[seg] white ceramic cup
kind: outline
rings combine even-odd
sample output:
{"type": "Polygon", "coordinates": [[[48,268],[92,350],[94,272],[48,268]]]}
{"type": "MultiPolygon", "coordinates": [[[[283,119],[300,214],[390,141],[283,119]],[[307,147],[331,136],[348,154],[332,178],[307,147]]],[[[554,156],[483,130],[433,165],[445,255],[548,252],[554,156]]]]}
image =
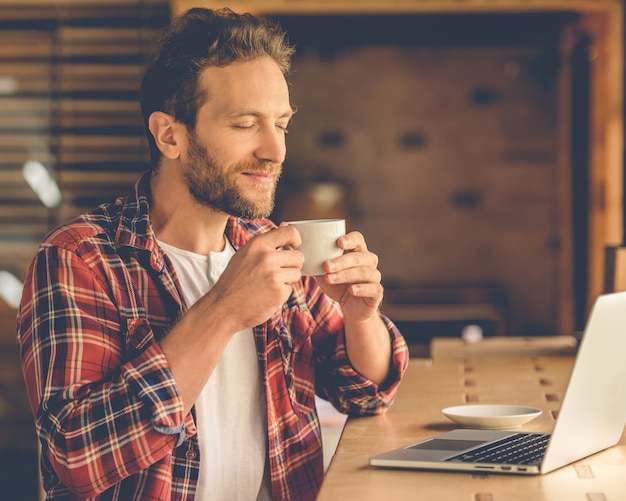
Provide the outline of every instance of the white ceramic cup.
{"type": "Polygon", "coordinates": [[[346,233],[345,219],[313,219],[287,222],[289,226],[294,226],[300,234],[302,241],[302,245],[297,249],[304,254],[304,262],[302,270],[302,275],[307,276],[318,276],[326,273],[322,266],[325,261],[342,255],[343,251],[337,245],[337,240],[346,233]]]}

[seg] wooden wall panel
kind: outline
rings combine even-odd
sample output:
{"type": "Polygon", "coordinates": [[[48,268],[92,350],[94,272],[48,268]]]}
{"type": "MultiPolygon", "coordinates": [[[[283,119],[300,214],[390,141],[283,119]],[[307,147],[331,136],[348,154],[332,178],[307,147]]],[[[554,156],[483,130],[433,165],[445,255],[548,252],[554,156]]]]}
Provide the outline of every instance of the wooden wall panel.
{"type": "MultiPolygon", "coordinates": [[[[307,16],[334,15],[445,14],[570,13],[580,16],[582,28],[592,39],[591,84],[592,88],[590,126],[591,131],[589,176],[593,181],[589,194],[592,211],[589,216],[589,231],[586,247],[588,258],[584,291],[574,291],[571,276],[573,264],[569,258],[560,262],[559,315],[558,332],[571,332],[574,321],[573,307],[573,294],[583,294],[586,300],[577,315],[586,315],[587,308],[602,289],[604,270],[604,247],[624,241],[624,195],[623,172],[624,126],[624,45],[623,41],[624,7],[622,0],[469,0],[461,2],[456,0],[304,0],[296,2],[289,0],[237,0],[228,4],[234,11],[270,15],[286,15],[307,16]]],[[[172,0],[172,14],[177,15],[192,7],[199,6],[218,8],[225,5],[217,0],[172,0]]],[[[567,130],[561,129],[559,134],[561,173],[568,147],[567,130]]],[[[560,98],[561,124],[567,115],[564,98],[560,98]]],[[[568,238],[561,233],[561,242],[566,243],[568,238]]],[[[561,193],[565,193],[566,186],[561,182],[561,193]]],[[[561,213],[567,208],[563,203],[560,208],[561,213]]]]}
{"type": "MultiPolygon", "coordinates": [[[[0,270],[8,270],[22,280],[44,234],[55,226],[105,201],[127,193],[147,164],[147,153],[137,97],[142,66],[154,29],[169,21],[169,7],[165,1],[155,0],[8,0],[0,2],[0,270]],[[23,178],[22,167],[27,160],[39,160],[48,167],[60,185],[63,201],[59,207],[47,210],[23,178]]],[[[37,449],[32,418],[26,399],[15,341],[17,312],[0,298],[0,458],[2,499],[38,499],[37,449]]]]}
{"type": "MultiPolygon", "coordinates": [[[[295,58],[292,97],[298,109],[288,139],[285,181],[292,177],[345,181],[352,191],[351,226],[367,235],[369,246],[378,253],[386,287],[497,285],[507,292],[511,314],[510,331],[517,334],[553,333],[558,327],[558,259],[570,249],[558,249],[560,222],[555,216],[561,195],[557,177],[558,165],[556,67],[537,72],[549,55],[532,48],[451,48],[447,49],[363,47],[324,57],[309,50],[295,58]],[[342,138],[340,144],[324,145],[320,138],[333,134],[342,138]],[[481,91],[486,102],[475,102],[481,91]]],[[[288,207],[282,207],[284,219],[293,218],[288,207]]]]}
{"type": "Polygon", "coordinates": [[[125,0],[106,2],[71,0],[52,2],[27,1],[12,5],[5,3],[0,5],[0,174],[0,269],[9,269],[19,276],[25,274],[25,266],[14,262],[14,254],[5,250],[17,240],[30,249],[53,227],[70,218],[127,192],[147,165],[148,155],[138,101],[138,93],[144,62],[155,29],[169,21],[169,6],[165,1],[125,0]],[[28,160],[39,160],[50,169],[60,186],[63,199],[61,207],[46,210],[21,175],[22,165],[28,160]]]}

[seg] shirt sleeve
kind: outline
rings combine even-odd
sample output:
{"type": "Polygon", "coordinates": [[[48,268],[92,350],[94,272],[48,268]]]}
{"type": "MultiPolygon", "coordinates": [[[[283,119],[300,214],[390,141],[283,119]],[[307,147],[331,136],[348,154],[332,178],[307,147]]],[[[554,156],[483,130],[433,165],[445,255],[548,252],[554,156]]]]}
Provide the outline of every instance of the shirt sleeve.
{"type": "MultiPolygon", "coordinates": [[[[381,314],[382,319],[389,333],[389,340],[391,347],[390,373],[384,385],[379,385],[364,377],[351,366],[347,353],[343,317],[339,306],[319,291],[313,295],[309,292],[308,297],[315,300],[310,308],[317,325],[313,338],[316,360],[316,391],[323,398],[327,399],[341,412],[354,416],[376,415],[385,412],[394,402],[398,387],[408,366],[409,356],[408,348],[402,335],[390,319],[381,314]]],[[[309,284],[314,288],[318,286],[309,284]]]]}
{"type": "Polygon", "coordinates": [[[185,437],[185,425],[182,401],[177,391],[173,376],[146,320],[142,318],[124,319],[115,300],[123,289],[105,279],[101,268],[69,251],[55,247],[44,247],[39,252],[29,270],[18,315],[18,341],[29,399],[35,418],[43,453],[62,482],[81,497],[92,497],[164,457],[185,437]]]}

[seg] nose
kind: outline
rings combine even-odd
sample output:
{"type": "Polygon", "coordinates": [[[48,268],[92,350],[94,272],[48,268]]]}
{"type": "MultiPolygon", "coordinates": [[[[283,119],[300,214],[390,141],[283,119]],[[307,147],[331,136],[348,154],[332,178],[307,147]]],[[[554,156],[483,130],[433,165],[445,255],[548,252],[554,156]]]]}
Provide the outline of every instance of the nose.
{"type": "Polygon", "coordinates": [[[255,157],[261,161],[268,161],[277,164],[282,164],[286,155],[285,133],[276,127],[266,127],[259,136],[259,142],[255,151],[255,157]]]}

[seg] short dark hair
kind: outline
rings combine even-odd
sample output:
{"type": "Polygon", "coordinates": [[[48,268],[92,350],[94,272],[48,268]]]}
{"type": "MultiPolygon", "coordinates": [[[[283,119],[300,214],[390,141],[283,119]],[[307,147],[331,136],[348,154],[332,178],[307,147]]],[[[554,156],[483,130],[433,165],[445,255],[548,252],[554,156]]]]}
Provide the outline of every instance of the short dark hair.
{"type": "Polygon", "coordinates": [[[191,131],[195,130],[198,110],[206,98],[199,85],[199,78],[201,71],[210,66],[226,66],[236,61],[245,61],[268,55],[276,62],[285,76],[289,73],[294,48],[289,44],[286,34],[278,24],[270,19],[256,17],[250,14],[237,14],[227,8],[212,10],[204,8],[193,8],[176,19],[157,35],[152,53],[149,57],[141,85],[141,111],[150,148],[151,168],[155,170],[160,160],[161,154],[148,127],[149,116],[157,110],[171,115],[191,131]]]}

